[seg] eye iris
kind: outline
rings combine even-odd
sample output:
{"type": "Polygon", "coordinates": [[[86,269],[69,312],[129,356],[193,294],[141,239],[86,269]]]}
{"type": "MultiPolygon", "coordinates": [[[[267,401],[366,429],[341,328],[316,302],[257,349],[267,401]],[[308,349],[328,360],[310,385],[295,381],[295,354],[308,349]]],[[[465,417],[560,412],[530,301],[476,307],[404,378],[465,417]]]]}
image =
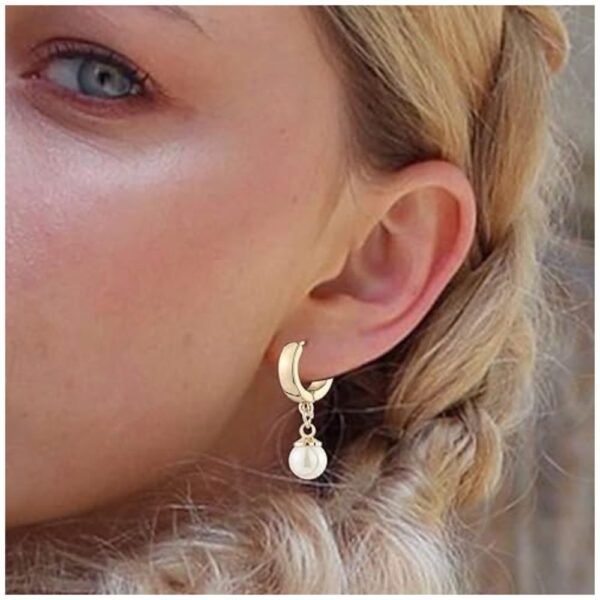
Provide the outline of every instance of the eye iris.
{"type": "Polygon", "coordinates": [[[91,95],[114,98],[133,93],[133,85],[131,79],[127,76],[117,67],[108,63],[95,60],[83,60],[77,74],[78,83],[82,92],[91,95]]]}

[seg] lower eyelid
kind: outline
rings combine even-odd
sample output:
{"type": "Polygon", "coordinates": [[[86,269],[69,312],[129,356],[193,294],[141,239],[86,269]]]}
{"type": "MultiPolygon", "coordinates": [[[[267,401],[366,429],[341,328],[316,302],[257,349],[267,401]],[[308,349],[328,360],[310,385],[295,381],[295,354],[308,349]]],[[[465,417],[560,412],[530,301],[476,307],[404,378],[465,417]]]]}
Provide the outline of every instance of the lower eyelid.
{"type": "MultiPolygon", "coordinates": [[[[145,112],[158,105],[151,98],[141,95],[112,99],[103,99],[80,94],[72,90],[56,84],[37,75],[24,78],[24,90],[26,94],[33,103],[40,104],[48,103],[48,98],[52,102],[64,105],[59,106],[59,110],[74,110],[84,116],[114,118],[123,118],[133,116],[137,113],[145,112]]],[[[43,112],[47,114],[49,110],[45,105],[43,112]]]]}

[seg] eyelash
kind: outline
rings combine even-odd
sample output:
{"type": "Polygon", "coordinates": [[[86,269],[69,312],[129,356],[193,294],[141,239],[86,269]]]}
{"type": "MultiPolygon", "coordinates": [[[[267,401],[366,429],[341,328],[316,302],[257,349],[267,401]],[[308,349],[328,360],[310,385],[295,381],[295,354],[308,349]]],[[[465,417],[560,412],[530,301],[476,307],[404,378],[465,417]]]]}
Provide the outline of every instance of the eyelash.
{"type": "Polygon", "coordinates": [[[141,69],[122,55],[104,46],[79,40],[67,39],[52,39],[34,46],[31,50],[35,63],[34,67],[23,75],[27,78],[42,79],[52,87],[54,91],[79,103],[88,107],[104,108],[104,110],[115,110],[117,104],[124,108],[124,104],[130,105],[134,103],[147,102],[159,91],[158,86],[152,82],[149,73],[141,69]],[[70,58],[78,58],[101,61],[121,69],[124,75],[130,78],[135,87],[141,91],[126,96],[109,99],[105,99],[89,96],[65,89],[44,78],[40,74],[53,59],[68,59],[70,58]]]}

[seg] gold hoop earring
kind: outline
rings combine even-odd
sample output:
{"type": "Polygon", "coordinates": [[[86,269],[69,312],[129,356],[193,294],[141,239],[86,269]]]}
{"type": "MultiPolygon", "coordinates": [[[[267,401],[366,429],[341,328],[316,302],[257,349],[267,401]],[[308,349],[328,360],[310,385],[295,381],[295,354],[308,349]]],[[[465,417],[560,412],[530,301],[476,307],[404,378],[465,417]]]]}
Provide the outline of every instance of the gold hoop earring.
{"type": "Polygon", "coordinates": [[[324,397],[332,386],[333,378],[311,382],[306,388],[302,383],[299,376],[299,363],[306,341],[287,343],[282,350],[279,358],[278,371],[280,384],[287,397],[296,402],[303,421],[299,429],[300,437],[293,445],[288,461],[290,470],[299,478],[309,480],[319,477],[324,471],[327,465],[327,455],[320,441],[315,438],[316,429],[312,421],[314,417],[314,403],[324,397]]]}

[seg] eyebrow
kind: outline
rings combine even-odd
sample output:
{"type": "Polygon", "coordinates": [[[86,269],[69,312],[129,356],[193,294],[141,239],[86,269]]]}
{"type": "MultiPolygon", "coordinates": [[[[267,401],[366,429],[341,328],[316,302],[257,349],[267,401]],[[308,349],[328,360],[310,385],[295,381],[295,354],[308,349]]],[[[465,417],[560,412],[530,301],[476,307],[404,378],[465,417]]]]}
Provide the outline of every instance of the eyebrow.
{"type": "Polygon", "coordinates": [[[191,13],[180,6],[176,5],[143,5],[138,7],[141,8],[154,11],[156,13],[169,18],[175,19],[193,26],[197,31],[206,36],[209,37],[205,30],[202,26],[191,13]]]}

